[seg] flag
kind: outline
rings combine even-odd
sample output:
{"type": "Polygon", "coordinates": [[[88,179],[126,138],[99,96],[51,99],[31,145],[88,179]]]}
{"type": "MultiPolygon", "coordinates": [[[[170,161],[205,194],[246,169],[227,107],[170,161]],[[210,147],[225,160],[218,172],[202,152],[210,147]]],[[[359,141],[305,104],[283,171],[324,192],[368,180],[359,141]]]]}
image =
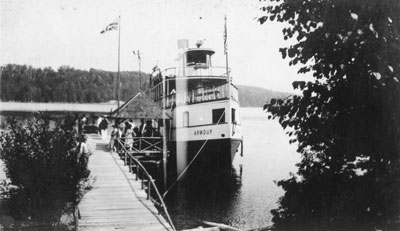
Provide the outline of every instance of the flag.
{"type": "Polygon", "coordinates": [[[108,31],[115,30],[119,29],[118,28],[119,21],[117,17],[116,19],[105,27],[100,33],[102,34],[108,31]]]}
{"type": "Polygon", "coordinates": [[[227,42],[227,26],[226,21],[226,17],[225,15],[225,19],[224,32],[224,37],[223,35],[224,39],[224,54],[227,54],[228,50],[227,52],[228,47],[227,42]]]}
{"type": "Polygon", "coordinates": [[[141,59],[140,53],[139,49],[136,53],[134,50],[132,51],[134,55],[138,57],[138,60],[140,63],[141,59]]]}

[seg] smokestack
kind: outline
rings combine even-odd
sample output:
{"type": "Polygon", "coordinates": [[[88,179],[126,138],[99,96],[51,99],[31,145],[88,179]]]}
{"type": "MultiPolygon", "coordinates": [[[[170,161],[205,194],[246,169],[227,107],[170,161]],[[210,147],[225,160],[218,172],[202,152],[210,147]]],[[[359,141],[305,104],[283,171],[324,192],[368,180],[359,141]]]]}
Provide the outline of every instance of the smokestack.
{"type": "Polygon", "coordinates": [[[181,49],[187,49],[188,47],[188,39],[181,39],[179,40],[178,41],[178,48],[181,49]]]}

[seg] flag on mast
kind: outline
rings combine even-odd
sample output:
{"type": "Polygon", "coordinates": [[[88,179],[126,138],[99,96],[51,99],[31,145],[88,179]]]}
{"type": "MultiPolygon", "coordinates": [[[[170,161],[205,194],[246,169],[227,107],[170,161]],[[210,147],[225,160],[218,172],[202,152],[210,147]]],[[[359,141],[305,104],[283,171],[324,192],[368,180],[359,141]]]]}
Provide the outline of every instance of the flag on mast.
{"type": "Polygon", "coordinates": [[[135,56],[137,56],[139,63],[141,60],[140,52],[139,49],[136,53],[134,50],[132,51],[135,56]]]}
{"type": "Polygon", "coordinates": [[[115,30],[119,29],[118,28],[119,20],[119,18],[116,18],[116,19],[105,27],[100,33],[102,34],[108,31],[115,30]]]}
{"type": "Polygon", "coordinates": [[[227,25],[226,21],[227,19],[225,14],[225,18],[224,31],[224,54],[227,54],[228,50],[227,37],[227,25]]]}
{"type": "Polygon", "coordinates": [[[121,16],[118,16],[118,17],[106,26],[100,33],[102,34],[108,31],[114,30],[118,30],[119,33],[118,38],[118,67],[117,84],[116,89],[117,87],[117,92],[116,90],[117,96],[117,114],[119,114],[120,104],[119,86],[120,84],[120,46],[121,28],[121,16]]]}

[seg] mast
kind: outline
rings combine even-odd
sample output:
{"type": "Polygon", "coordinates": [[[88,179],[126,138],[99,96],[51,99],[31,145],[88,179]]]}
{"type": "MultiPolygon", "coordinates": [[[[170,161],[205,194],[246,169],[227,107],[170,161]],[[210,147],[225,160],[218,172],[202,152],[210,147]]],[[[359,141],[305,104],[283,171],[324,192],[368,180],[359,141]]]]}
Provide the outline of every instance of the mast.
{"type": "Polygon", "coordinates": [[[139,74],[139,84],[141,92],[143,90],[142,83],[141,68],[141,61],[140,50],[138,50],[137,53],[138,58],[139,74]]]}
{"type": "Polygon", "coordinates": [[[118,66],[117,83],[117,106],[118,110],[117,111],[117,115],[119,115],[120,101],[120,91],[119,87],[120,83],[120,44],[121,26],[121,17],[119,14],[118,21],[118,29],[119,33],[118,40],[118,66]]]}
{"type": "Polygon", "coordinates": [[[163,168],[164,192],[167,186],[167,139],[166,134],[167,136],[166,129],[167,129],[166,122],[166,101],[165,103],[166,97],[166,88],[165,77],[166,76],[162,75],[162,109],[163,129],[163,135],[162,133],[163,141],[163,168]]]}
{"type": "MultiPolygon", "coordinates": [[[[225,20],[224,27],[224,52],[226,60],[226,71],[228,79],[229,84],[231,83],[229,70],[228,57],[227,34],[227,19],[226,14],[224,20],[225,20]]],[[[230,89],[229,91],[229,97],[230,95],[230,89]]]]}
{"type": "Polygon", "coordinates": [[[228,81],[228,110],[226,113],[228,120],[228,124],[231,123],[232,119],[231,106],[231,98],[232,100],[231,93],[231,79],[229,71],[228,54],[227,34],[227,18],[225,14],[224,31],[224,52],[226,60],[226,70],[228,81]]]}

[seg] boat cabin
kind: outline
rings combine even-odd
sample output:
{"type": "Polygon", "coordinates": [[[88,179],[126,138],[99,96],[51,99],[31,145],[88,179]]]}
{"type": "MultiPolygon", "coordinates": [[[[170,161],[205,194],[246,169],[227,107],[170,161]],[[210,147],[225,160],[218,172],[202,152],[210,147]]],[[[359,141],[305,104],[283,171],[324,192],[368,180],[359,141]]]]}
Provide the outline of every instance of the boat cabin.
{"type": "Polygon", "coordinates": [[[199,47],[202,45],[197,42],[197,48],[187,48],[187,45],[181,47],[181,53],[177,58],[175,67],[168,68],[162,71],[158,69],[153,72],[149,94],[153,100],[158,101],[163,97],[163,92],[162,79],[165,78],[165,87],[166,107],[169,108],[178,105],[190,104],[227,99],[230,94],[232,98],[238,102],[238,95],[236,86],[232,85],[232,94],[228,90],[230,86],[228,68],[219,66],[213,66],[212,57],[215,52],[213,49],[199,47]]]}
{"type": "Polygon", "coordinates": [[[211,56],[215,53],[213,50],[207,49],[196,48],[194,49],[189,49],[184,53],[182,57],[184,61],[183,61],[185,66],[190,67],[198,67],[207,68],[211,66],[212,66],[211,60],[211,56]]]}

